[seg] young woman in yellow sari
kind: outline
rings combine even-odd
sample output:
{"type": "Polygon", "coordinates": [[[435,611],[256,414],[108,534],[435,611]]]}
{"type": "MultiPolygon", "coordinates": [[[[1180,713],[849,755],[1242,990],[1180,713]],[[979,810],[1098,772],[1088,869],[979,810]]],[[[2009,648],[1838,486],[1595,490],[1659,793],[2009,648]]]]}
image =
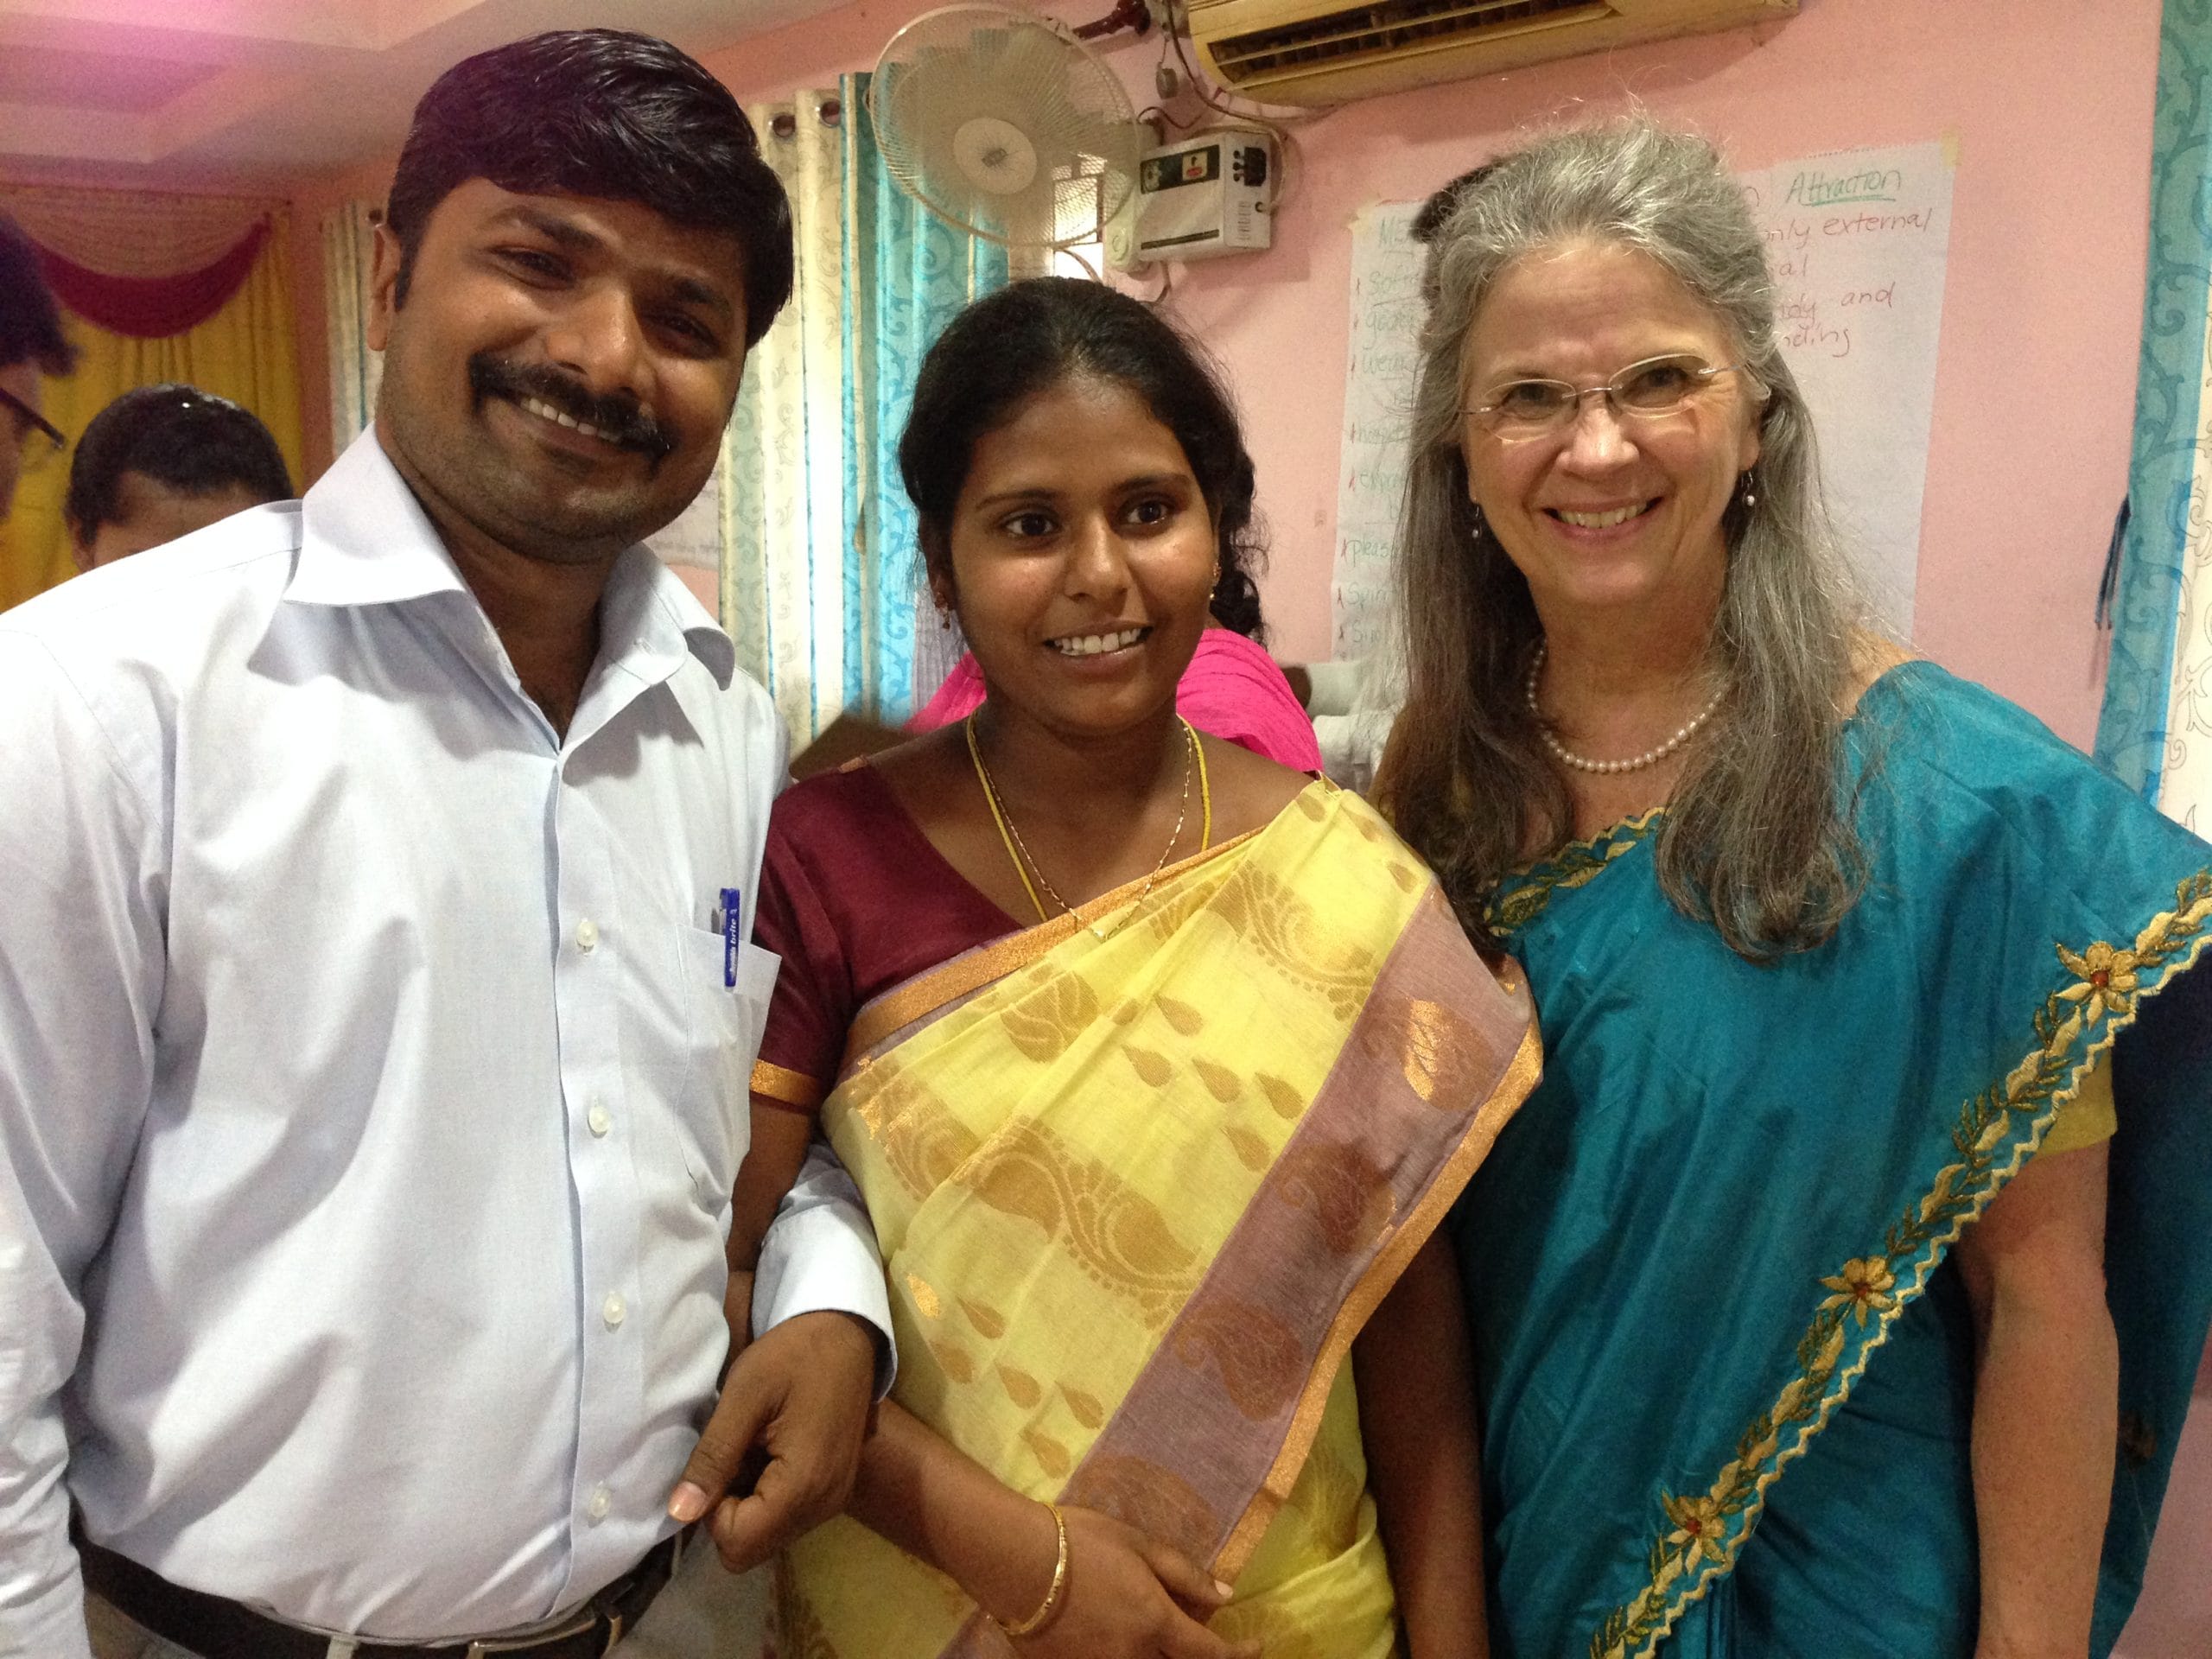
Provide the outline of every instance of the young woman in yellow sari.
{"type": "Polygon", "coordinates": [[[783,959],[753,1088],[753,1144],[740,1179],[732,1259],[741,1270],[818,1126],[862,1186],[887,1261],[899,1346],[898,1381],[867,1447],[849,1510],[794,1548],[779,1572],[780,1653],[791,1659],[1006,1653],[1046,1656],[1463,1659],[1484,1653],[1475,1440],[1455,1264],[1433,1230],[1536,1074],[1528,1000],[1468,947],[1427,870],[1357,798],[1190,728],[1173,703],[1217,582],[1247,582],[1253,473],[1227,399],[1182,340],[1143,307],[1097,284],[1045,280],[1004,289],[957,318],[923,365],[900,454],[936,597],[957,617],[990,689],[974,718],[788,791],[772,822],[755,937],[783,959]]]}

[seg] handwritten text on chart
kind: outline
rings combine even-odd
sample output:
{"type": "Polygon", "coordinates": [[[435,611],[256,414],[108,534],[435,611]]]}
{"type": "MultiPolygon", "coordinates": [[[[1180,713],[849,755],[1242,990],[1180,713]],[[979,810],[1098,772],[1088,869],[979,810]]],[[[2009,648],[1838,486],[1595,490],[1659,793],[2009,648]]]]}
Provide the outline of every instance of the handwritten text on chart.
{"type": "Polygon", "coordinates": [[[1864,169],[1845,175],[1833,175],[1818,168],[1799,169],[1794,173],[1782,199],[1787,205],[1818,207],[1839,203],[1867,201],[1894,202],[1906,186],[1904,171],[1892,168],[1864,169]]]}
{"type": "Polygon", "coordinates": [[[1738,176],[1764,236],[1776,284],[1781,347],[1814,414],[1830,505],[1872,604],[1896,627],[1910,628],[1948,249],[1953,168],[1941,144],[1927,143],[1787,162],[1738,176]]]}
{"type": "MultiPolygon", "coordinates": [[[[1941,146],[1932,143],[1814,158],[1740,175],[1775,276],[1780,346],[1815,416],[1831,505],[1873,604],[1900,630],[1910,622],[1950,213],[1952,168],[1941,146]]],[[[1381,641],[1405,472],[1404,435],[1417,361],[1421,251],[1409,239],[1414,203],[1377,203],[1354,221],[1347,391],[1338,482],[1338,542],[1332,600],[1337,656],[1359,657],[1381,641]]]]}
{"type": "Polygon", "coordinates": [[[1382,645],[1400,503],[1405,483],[1407,419],[1418,361],[1417,337],[1423,316],[1418,251],[1408,237],[1414,204],[1383,203],[1363,212],[1354,226],[1346,406],[1339,461],[1337,544],[1332,596],[1333,654],[1339,658],[1364,658],[1382,645]]]}

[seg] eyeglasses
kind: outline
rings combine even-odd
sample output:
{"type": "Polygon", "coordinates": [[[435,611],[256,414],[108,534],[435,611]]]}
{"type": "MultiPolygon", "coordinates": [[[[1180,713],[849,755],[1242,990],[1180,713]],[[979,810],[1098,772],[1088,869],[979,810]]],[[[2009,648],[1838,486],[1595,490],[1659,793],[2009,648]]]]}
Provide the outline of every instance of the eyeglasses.
{"type": "Polygon", "coordinates": [[[12,411],[17,422],[17,442],[29,446],[26,459],[33,463],[65,451],[67,442],[62,431],[35,410],[4,387],[0,387],[0,406],[12,411]],[[43,442],[33,443],[34,434],[43,442]]]}
{"type": "Polygon", "coordinates": [[[1503,382],[1491,388],[1479,403],[1462,411],[1500,439],[1516,442],[1562,432],[1579,418],[1584,398],[1601,395],[1617,420],[1652,420],[1676,413],[1717,376],[1741,372],[1763,402],[1768,391],[1744,364],[1710,365],[1695,354],[1675,353],[1644,359],[1623,368],[1605,384],[1579,388],[1558,379],[1530,378],[1503,382]]]}

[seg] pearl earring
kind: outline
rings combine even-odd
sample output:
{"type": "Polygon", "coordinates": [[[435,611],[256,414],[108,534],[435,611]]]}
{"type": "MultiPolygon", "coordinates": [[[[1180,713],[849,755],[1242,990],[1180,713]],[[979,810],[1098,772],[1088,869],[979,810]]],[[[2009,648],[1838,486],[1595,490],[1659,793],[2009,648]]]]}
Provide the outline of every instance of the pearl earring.
{"type": "Polygon", "coordinates": [[[1741,476],[1740,483],[1742,504],[1746,512],[1755,508],[1758,499],[1755,488],[1756,482],[1754,472],[1747,468],[1741,476]]]}

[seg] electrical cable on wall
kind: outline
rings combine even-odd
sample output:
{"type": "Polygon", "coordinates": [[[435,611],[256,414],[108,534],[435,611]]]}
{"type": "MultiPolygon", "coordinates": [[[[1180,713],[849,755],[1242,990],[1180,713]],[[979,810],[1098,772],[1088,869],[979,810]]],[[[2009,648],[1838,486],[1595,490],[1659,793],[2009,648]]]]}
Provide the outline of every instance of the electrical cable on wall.
{"type": "MultiPolygon", "coordinates": [[[[1288,197],[1287,181],[1294,153],[1303,167],[1295,129],[1332,115],[1344,105],[1332,105],[1290,112],[1239,109],[1225,99],[1232,95],[1216,90],[1197,69],[1185,48],[1189,29],[1185,0],[1163,0],[1168,14],[1163,34],[1182,67],[1184,85],[1207,109],[1237,124],[1266,130],[1277,140],[1280,161],[1264,210],[1271,216],[1279,215],[1288,197]]],[[[1192,124],[1178,123],[1168,116],[1167,122],[1179,132],[1189,130],[1192,124]]]]}

